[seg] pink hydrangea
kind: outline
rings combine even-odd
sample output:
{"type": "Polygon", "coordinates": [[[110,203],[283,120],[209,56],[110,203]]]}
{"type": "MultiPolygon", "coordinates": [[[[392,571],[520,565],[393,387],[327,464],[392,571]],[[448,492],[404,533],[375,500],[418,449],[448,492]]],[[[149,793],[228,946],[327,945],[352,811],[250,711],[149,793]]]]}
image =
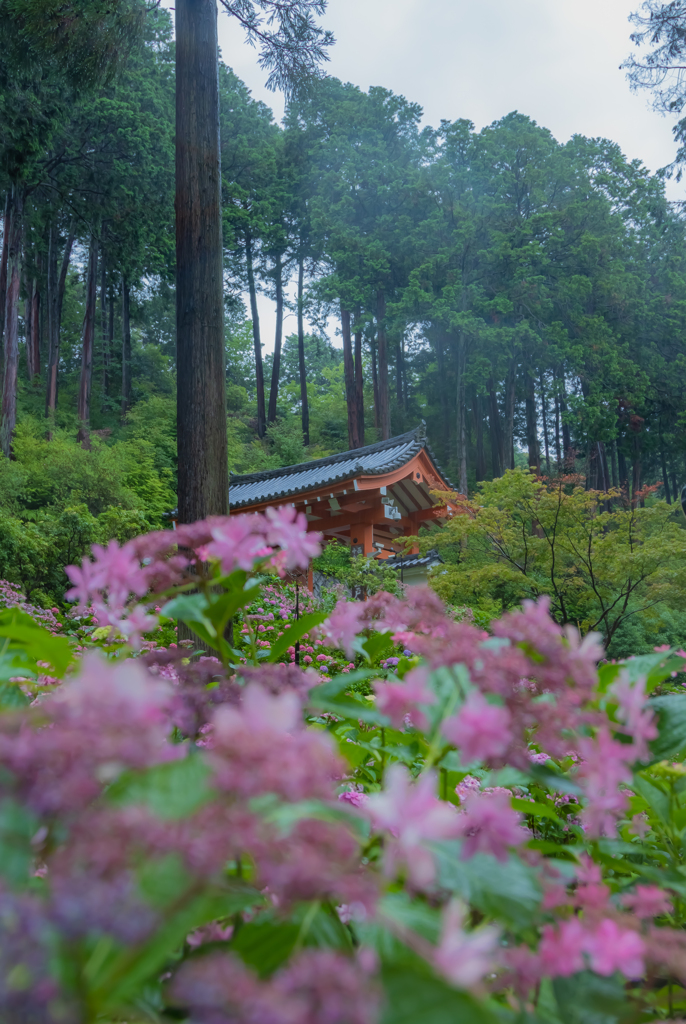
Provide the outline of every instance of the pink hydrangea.
{"type": "Polygon", "coordinates": [[[349,658],[354,656],[353,644],[358,634],[363,628],[364,603],[358,602],[349,602],[345,600],[339,600],[330,616],[323,624],[321,628],[323,633],[337,646],[343,649],[349,658]]]}
{"type": "Polygon", "coordinates": [[[282,549],[273,561],[278,567],[289,571],[298,568],[307,569],[311,559],[317,557],[321,550],[321,533],[309,532],[305,513],[299,512],[290,504],[276,508],[268,508],[265,514],[267,522],[266,540],[272,547],[282,549]]]}
{"type": "Polygon", "coordinates": [[[443,722],[441,729],[446,738],[458,748],[463,762],[484,761],[500,757],[505,753],[512,741],[511,724],[511,715],[508,708],[490,703],[478,691],[472,691],[457,714],[443,722]]]}
{"type": "Polygon", "coordinates": [[[561,922],[557,929],[551,925],[544,926],[539,947],[539,960],[542,974],[557,977],[570,976],[584,969],[584,952],[587,946],[587,933],[577,917],[561,922]]]}
{"type": "Polygon", "coordinates": [[[434,963],[438,971],[452,984],[458,987],[468,989],[474,987],[489,973],[493,971],[498,962],[497,954],[500,934],[498,928],[486,926],[467,933],[464,929],[465,909],[459,902],[452,900],[443,912],[443,923],[440,941],[434,955],[434,963]]]}
{"type": "Polygon", "coordinates": [[[611,686],[611,693],[617,698],[618,706],[617,716],[633,739],[635,749],[633,757],[638,760],[649,760],[648,742],[655,739],[658,733],[654,712],[647,707],[647,700],[644,677],[633,683],[629,679],[627,674],[623,673],[617,681],[611,686]]]}
{"type": "Polygon", "coordinates": [[[400,866],[404,866],[411,884],[419,889],[429,887],[435,879],[435,866],[433,857],[425,843],[455,837],[459,832],[459,816],[453,806],[436,798],[437,779],[434,772],[425,772],[414,783],[405,767],[394,763],[387,771],[385,790],[370,795],[365,808],[375,827],[389,832],[384,851],[384,869],[389,876],[393,876],[400,866]]]}
{"type": "Polygon", "coordinates": [[[578,769],[578,778],[582,783],[587,799],[587,803],[582,813],[582,821],[590,836],[614,836],[616,832],[616,819],[626,809],[628,796],[621,788],[621,784],[631,782],[632,774],[629,766],[634,752],[632,747],[621,743],[613,739],[607,727],[602,726],[594,739],[583,737],[578,742],[578,750],[583,760],[578,769]]]}
{"type": "Polygon", "coordinates": [[[425,729],[428,721],[420,706],[435,704],[435,695],[428,685],[428,671],[418,667],[407,674],[403,682],[396,683],[376,682],[375,687],[377,709],[390,718],[394,728],[402,728],[408,714],[415,728],[425,729]]]}
{"type": "Polygon", "coordinates": [[[464,858],[470,858],[478,853],[489,853],[503,862],[507,857],[509,848],[520,844],[527,839],[527,834],[522,827],[520,814],[511,807],[511,794],[507,791],[474,793],[467,796],[463,804],[463,809],[459,816],[459,833],[464,837],[463,854],[464,858]]]}
{"type": "Polygon", "coordinates": [[[626,893],[622,898],[623,904],[641,919],[651,919],[671,912],[672,904],[669,895],[655,885],[637,885],[634,893],[626,893]]]}
{"type": "Polygon", "coordinates": [[[591,967],[596,973],[608,976],[619,970],[629,979],[640,977],[644,972],[645,942],[637,932],[621,928],[613,919],[607,918],[602,920],[587,940],[585,947],[590,956],[591,967]]]}

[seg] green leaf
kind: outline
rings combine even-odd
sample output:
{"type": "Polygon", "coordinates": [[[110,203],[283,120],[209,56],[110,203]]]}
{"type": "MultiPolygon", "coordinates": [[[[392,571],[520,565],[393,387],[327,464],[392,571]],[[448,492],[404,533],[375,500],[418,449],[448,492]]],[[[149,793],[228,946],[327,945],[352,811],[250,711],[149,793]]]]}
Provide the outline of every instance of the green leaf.
{"type": "Polygon", "coordinates": [[[623,983],[618,976],[604,978],[585,970],[570,977],[554,979],[553,986],[560,1018],[564,1024],[615,1024],[636,1012],[627,1001],[623,983]]]}
{"type": "Polygon", "coordinates": [[[240,609],[253,602],[256,596],[255,592],[257,588],[253,585],[244,588],[236,586],[216,597],[211,596],[204,615],[212,622],[217,636],[222,636],[229,621],[236,613],[240,609]]]}
{"type": "Polygon", "coordinates": [[[200,593],[179,595],[165,604],[161,610],[161,614],[170,619],[176,619],[185,623],[205,642],[214,647],[218,635],[216,629],[207,614],[209,604],[205,596],[200,593]]]}
{"type": "Polygon", "coordinates": [[[365,819],[351,811],[342,803],[331,804],[317,799],[310,799],[292,803],[285,803],[273,794],[264,794],[255,798],[249,802],[250,810],[261,815],[265,821],[276,826],[284,836],[288,835],[299,821],[312,819],[345,825],[362,838],[369,836],[369,826],[365,819]]]}
{"type": "Polygon", "coordinates": [[[686,694],[668,694],[651,698],[648,703],[649,707],[657,712],[658,718],[658,737],[648,745],[655,760],[674,759],[682,752],[686,750],[686,694]]]}
{"type": "MultiPolygon", "coordinates": [[[[19,657],[22,660],[14,662],[14,671],[2,672],[1,679],[6,680],[11,675],[21,674],[15,668],[23,665],[39,672],[46,670],[37,668],[36,662],[48,662],[51,667],[50,673],[61,679],[74,659],[72,648],[66,637],[55,636],[46,629],[39,625],[27,614],[16,609],[0,609],[0,638],[5,638],[5,642],[0,641],[0,655],[19,657]]],[[[4,664],[5,658],[0,659],[0,668],[12,669],[12,662],[4,664]]]]}
{"type": "Polygon", "coordinates": [[[440,886],[455,893],[484,913],[517,928],[526,927],[538,909],[542,895],[535,871],[515,856],[511,856],[503,863],[488,854],[480,854],[467,860],[460,860],[460,842],[447,841],[430,844],[436,856],[440,886]]]}
{"type": "Polygon", "coordinates": [[[116,957],[106,960],[103,970],[96,973],[92,980],[90,1003],[100,1015],[111,1013],[128,1002],[150,981],[154,980],[169,958],[182,944],[190,932],[215,920],[231,916],[260,902],[263,898],[256,890],[237,884],[231,888],[209,890],[195,897],[188,898],[176,911],[171,914],[149,942],[123,950],[116,957]]]}
{"type": "Polygon", "coordinates": [[[304,615],[290,626],[272,645],[268,655],[268,661],[277,662],[287,650],[289,646],[293,645],[312,629],[323,622],[327,618],[327,614],[323,612],[312,612],[304,615]]]}
{"type": "Polygon", "coordinates": [[[528,770],[530,776],[540,785],[551,790],[566,793],[572,795],[581,795],[583,792],[580,787],[573,782],[566,776],[560,773],[547,765],[532,764],[528,770]]]}
{"type": "Polygon", "coordinates": [[[383,965],[382,980],[387,1002],[380,1024],[496,1024],[497,1019],[490,1009],[467,993],[453,989],[446,983],[422,968],[421,964],[404,963],[383,965]]]}
{"type": "Polygon", "coordinates": [[[684,660],[673,655],[671,651],[659,652],[636,656],[621,663],[621,667],[628,675],[630,681],[635,682],[644,677],[646,681],[646,689],[649,693],[658,685],[671,677],[672,672],[681,670],[684,666],[684,660]]]}
{"type": "Polygon", "coordinates": [[[395,648],[392,638],[391,632],[375,632],[362,641],[361,648],[362,652],[370,664],[385,656],[390,656],[393,652],[395,648]]]}
{"type": "Polygon", "coordinates": [[[553,807],[536,801],[530,801],[520,798],[512,798],[511,803],[513,808],[527,815],[533,815],[539,817],[545,817],[559,823],[560,819],[553,807]]]}
{"type": "Polygon", "coordinates": [[[340,718],[361,721],[382,726],[390,725],[390,720],[375,708],[373,701],[369,701],[362,697],[353,697],[343,696],[327,699],[315,692],[320,688],[316,688],[310,692],[309,702],[311,707],[335,715],[340,718]]]}
{"type": "Polygon", "coordinates": [[[120,805],[133,804],[142,804],[159,817],[167,819],[177,819],[190,815],[215,796],[210,785],[211,771],[200,753],[190,753],[186,758],[152,766],[145,771],[124,773],[108,789],[108,798],[120,805]]]}
{"type": "Polygon", "coordinates": [[[635,774],[632,784],[633,790],[645,799],[653,813],[663,824],[668,825],[670,820],[670,803],[669,796],[660,788],[654,785],[640,774],[635,774]]]}
{"type": "Polygon", "coordinates": [[[38,820],[22,806],[11,799],[7,798],[0,802],[0,874],[12,884],[17,885],[28,881],[30,867],[33,861],[34,852],[31,846],[31,840],[39,828],[38,820]]]}
{"type": "Polygon", "coordinates": [[[280,967],[289,957],[298,939],[301,925],[291,922],[279,922],[271,921],[250,922],[241,926],[231,943],[231,949],[239,954],[245,963],[258,972],[261,977],[267,977],[280,967]]]}

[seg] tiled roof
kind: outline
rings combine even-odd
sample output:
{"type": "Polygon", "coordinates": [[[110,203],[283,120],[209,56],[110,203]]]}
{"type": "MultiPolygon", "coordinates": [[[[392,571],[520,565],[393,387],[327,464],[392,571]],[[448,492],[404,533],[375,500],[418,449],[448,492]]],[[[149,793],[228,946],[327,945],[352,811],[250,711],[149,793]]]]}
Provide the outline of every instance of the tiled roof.
{"type": "Polygon", "coordinates": [[[385,564],[389,565],[395,568],[402,566],[405,569],[420,567],[431,567],[437,564],[443,564],[444,561],[436,549],[432,549],[424,555],[405,555],[401,557],[399,554],[391,556],[385,560],[385,564]]]}
{"type": "Polygon", "coordinates": [[[283,499],[328,485],[361,476],[383,475],[396,469],[408,462],[423,449],[427,451],[439,475],[451,487],[450,482],[440,468],[427,443],[424,424],[399,436],[361,448],[337,454],[321,459],[292,466],[249,474],[230,476],[230,506],[232,510],[266,501],[283,499]]]}

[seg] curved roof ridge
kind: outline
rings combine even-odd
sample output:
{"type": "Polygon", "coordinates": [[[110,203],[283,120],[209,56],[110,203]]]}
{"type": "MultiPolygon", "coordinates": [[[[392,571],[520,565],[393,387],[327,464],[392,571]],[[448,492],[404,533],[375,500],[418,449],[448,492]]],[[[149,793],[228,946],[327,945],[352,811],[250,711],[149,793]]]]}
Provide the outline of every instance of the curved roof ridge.
{"type": "Polygon", "coordinates": [[[355,457],[370,455],[414,441],[426,445],[424,425],[422,424],[409,431],[397,436],[359,448],[333,454],[322,458],[288,466],[245,474],[231,474],[231,483],[242,483],[256,482],[290,474],[303,469],[315,469],[325,466],[349,461],[355,457]]]}

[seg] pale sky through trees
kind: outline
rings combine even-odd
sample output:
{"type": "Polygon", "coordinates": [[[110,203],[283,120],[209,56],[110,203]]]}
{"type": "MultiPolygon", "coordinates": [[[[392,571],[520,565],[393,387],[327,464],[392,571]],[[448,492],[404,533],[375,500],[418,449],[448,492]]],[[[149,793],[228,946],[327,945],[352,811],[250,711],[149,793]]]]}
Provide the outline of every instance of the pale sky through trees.
{"type": "MultiPolygon", "coordinates": [[[[326,72],[364,88],[379,84],[423,105],[426,124],[438,125],[441,119],[469,118],[480,128],[516,109],[549,129],[560,142],[576,133],[606,137],[617,142],[628,157],[641,159],[653,171],[672,162],[676,149],[671,130],[673,121],[652,110],[648,93],[632,93],[620,65],[632,49],[628,17],[640,0],[330,0],[324,23],[337,37],[326,72]]],[[[246,83],[255,97],[270,104],[279,118],[283,110],[283,98],[264,89],[265,74],[257,66],[256,51],[244,44],[240,27],[219,11],[219,38],[223,58],[246,83]]],[[[265,347],[269,350],[274,317],[270,301],[262,299],[265,347]]],[[[668,182],[668,195],[673,199],[686,198],[686,183],[668,182]]],[[[293,330],[288,319],[284,330],[293,330]]]]}

